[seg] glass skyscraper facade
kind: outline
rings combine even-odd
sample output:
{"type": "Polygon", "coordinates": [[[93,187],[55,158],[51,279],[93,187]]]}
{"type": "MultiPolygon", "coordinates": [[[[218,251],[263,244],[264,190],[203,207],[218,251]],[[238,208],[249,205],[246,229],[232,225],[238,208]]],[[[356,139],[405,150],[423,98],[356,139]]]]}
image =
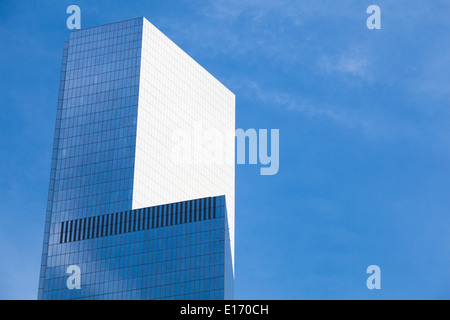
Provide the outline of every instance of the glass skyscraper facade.
{"type": "Polygon", "coordinates": [[[38,299],[231,299],[233,295],[234,261],[234,95],[143,17],[71,32],[69,41],[64,44],[45,228],[38,299]],[[66,270],[71,264],[80,267],[81,289],[69,289],[66,282],[70,274],[66,270]],[[204,152],[213,141],[217,146],[212,152],[204,152]]]}

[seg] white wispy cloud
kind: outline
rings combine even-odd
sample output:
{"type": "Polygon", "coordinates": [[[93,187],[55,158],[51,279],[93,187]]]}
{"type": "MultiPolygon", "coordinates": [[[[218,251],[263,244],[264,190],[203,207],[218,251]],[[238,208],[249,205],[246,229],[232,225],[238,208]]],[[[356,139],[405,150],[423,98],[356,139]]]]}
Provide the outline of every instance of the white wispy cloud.
{"type": "Polygon", "coordinates": [[[295,97],[291,94],[281,91],[268,88],[264,88],[259,84],[253,81],[245,81],[240,85],[245,87],[243,91],[255,98],[259,103],[263,103],[272,107],[279,108],[285,108],[285,110],[299,112],[305,115],[313,117],[320,116],[324,116],[332,119],[336,121],[344,121],[344,117],[329,107],[320,106],[311,102],[310,100],[304,97],[295,97]]]}
{"type": "Polygon", "coordinates": [[[347,105],[333,104],[329,104],[325,103],[319,98],[281,90],[272,88],[251,80],[237,79],[232,81],[241,95],[244,95],[255,103],[265,107],[279,110],[291,113],[292,116],[308,117],[309,118],[327,122],[335,126],[356,131],[354,132],[369,139],[380,140],[408,140],[418,142],[422,140],[424,132],[418,133],[414,125],[407,121],[386,115],[385,113],[362,101],[361,105],[351,107],[347,105]]]}
{"type": "Polygon", "coordinates": [[[325,104],[309,97],[280,90],[264,86],[254,81],[240,79],[234,81],[236,87],[240,92],[263,106],[270,108],[283,109],[284,111],[311,118],[322,119],[330,122],[336,125],[357,130],[366,135],[373,137],[380,136],[382,129],[372,122],[369,117],[365,117],[363,114],[351,112],[346,108],[338,105],[331,105],[325,104]]]}
{"type": "Polygon", "coordinates": [[[317,30],[305,25],[309,22],[314,22],[321,18],[326,22],[328,18],[355,19],[354,9],[351,4],[355,1],[340,4],[330,0],[315,1],[303,0],[295,1],[281,0],[277,1],[267,0],[217,0],[207,3],[203,1],[194,1],[191,5],[196,8],[196,17],[187,28],[186,22],[168,21],[162,21],[170,30],[169,34],[188,42],[196,41],[195,50],[200,54],[207,51],[208,55],[213,56],[223,54],[234,57],[242,57],[248,54],[259,54],[281,65],[293,64],[301,60],[303,52],[310,52],[320,44],[314,43],[317,30]]]}
{"type": "Polygon", "coordinates": [[[369,64],[368,59],[364,57],[352,56],[347,56],[343,55],[338,57],[322,56],[318,61],[318,65],[321,70],[327,73],[338,73],[349,74],[357,77],[366,78],[370,75],[369,68],[369,64]]]}
{"type": "Polygon", "coordinates": [[[450,6],[443,1],[418,1],[413,7],[404,0],[393,2],[379,0],[382,10],[383,28],[380,32],[370,31],[365,27],[367,6],[357,0],[340,1],[234,0],[216,0],[206,4],[197,0],[191,3],[195,8],[195,19],[189,20],[190,24],[180,21],[167,21],[170,36],[183,42],[193,57],[213,58],[249,66],[245,70],[234,69],[233,73],[223,75],[230,78],[230,87],[240,95],[245,94],[256,102],[303,116],[320,118],[363,133],[367,136],[390,139],[426,140],[437,136],[433,128],[442,127],[443,117],[422,125],[429,133],[417,132],[416,118],[402,116],[414,107],[418,117],[427,109],[443,109],[443,104],[429,105],[417,103],[411,97],[416,96],[425,101],[429,97],[438,97],[441,102],[450,96],[449,91],[448,71],[450,67],[446,45],[436,46],[436,42],[444,39],[445,35],[431,35],[430,43],[435,43],[431,48],[417,47],[410,38],[413,31],[416,38],[424,33],[431,20],[445,21],[444,9],[450,6]],[[317,93],[305,92],[305,87],[294,88],[292,82],[302,83],[313,81],[320,87],[328,92],[327,99],[317,93]],[[272,87],[272,83],[280,83],[291,78],[291,84],[281,89],[272,87]],[[258,71],[267,67],[271,69],[267,73],[258,71]],[[340,86],[343,91],[333,90],[333,86],[340,86]],[[340,101],[331,101],[334,94],[340,101]],[[358,100],[352,99],[352,95],[362,97],[358,100]],[[267,79],[266,74],[270,74],[275,79],[267,79]],[[420,16],[419,12],[427,12],[426,16],[420,16]],[[433,17],[427,13],[438,13],[433,17]]]}

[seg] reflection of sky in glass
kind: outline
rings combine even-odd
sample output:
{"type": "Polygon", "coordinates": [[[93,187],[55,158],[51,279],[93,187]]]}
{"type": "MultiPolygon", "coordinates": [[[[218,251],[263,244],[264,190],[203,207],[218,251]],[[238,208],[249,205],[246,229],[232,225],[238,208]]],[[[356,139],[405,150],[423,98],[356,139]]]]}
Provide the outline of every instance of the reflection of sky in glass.
{"type": "Polygon", "coordinates": [[[227,256],[225,252],[225,197],[220,197],[189,201],[175,205],[164,205],[158,210],[139,209],[122,213],[123,219],[108,219],[111,223],[100,224],[102,237],[98,237],[94,226],[89,232],[91,239],[80,239],[74,228],[61,230],[60,224],[54,229],[58,230],[51,238],[45,285],[44,299],[224,299],[225,260],[227,256]],[[81,290],[68,290],[66,284],[68,276],[65,269],[72,264],[78,265],[81,270],[81,290]]]}
{"type": "Polygon", "coordinates": [[[130,207],[133,178],[140,58],[141,43],[140,20],[131,20],[123,22],[72,32],[69,42],[64,85],[64,99],[62,104],[58,146],[55,186],[53,197],[52,223],[73,218],[90,216],[102,212],[116,212],[130,207]]]}
{"type": "MultiPolygon", "coordinates": [[[[48,241],[57,229],[61,221],[85,218],[108,212],[118,212],[131,208],[133,180],[140,62],[142,31],[142,19],[135,19],[122,22],[77,31],[70,33],[70,41],[65,43],[64,49],[59,97],[47,215],[47,223],[51,223],[49,234],[47,227],[44,242],[43,270],[46,263],[53,261],[51,257],[53,243],[48,241]],[[49,257],[45,258],[48,246],[49,257]]],[[[40,295],[44,284],[41,270],[40,295]]]]}
{"type": "Polygon", "coordinates": [[[47,218],[49,226],[45,239],[39,298],[48,299],[223,299],[232,295],[231,249],[229,243],[224,196],[195,200],[143,209],[131,210],[134,178],[140,62],[142,42],[142,18],[72,32],[64,50],[51,177],[47,218]],[[81,289],[68,290],[66,283],[69,276],[66,271],[69,265],[78,265],[81,270],[81,289]]]}

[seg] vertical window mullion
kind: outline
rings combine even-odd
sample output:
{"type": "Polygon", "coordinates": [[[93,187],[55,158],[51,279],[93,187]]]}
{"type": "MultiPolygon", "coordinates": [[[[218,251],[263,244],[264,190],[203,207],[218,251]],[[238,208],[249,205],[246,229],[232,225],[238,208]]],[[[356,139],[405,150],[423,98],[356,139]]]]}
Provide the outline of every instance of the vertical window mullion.
{"type": "Polygon", "coordinates": [[[73,224],[73,220],[71,220],[70,223],[69,229],[68,242],[71,242],[72,240],[72,236],[73,224]]]}
{"type": "Polygon", "coordinates": [[[84,218],[83,221],[83,229],[82,240],[85,240],[86,238],[87,221],[87,218],[84,218]]]}
{"type": "Polygon", "coordinates": [[[155,227],[158,228],[160,227],[159,216],[160,211],[160,207],[159,206],[155,209],[156,217],[156,223],[155,227]]]}
{"type": "Polygon", "coordinates": [[[211,219],[211,209],[212,209],[211,207],[212,203],[211,198],[210,196],[208,199],[208,219],[211,219]]]}
{"type": "Polygon", "coordinates": [[[110,215],[108,214],[106,215],[105,228],[105,236],[108,236],[109,234],[109,229],[110,223],[109,219],[110,215]]]}
{"type": "Polygon", "coordinates": [[[87,225],[86,230],[86,239],[90,239],[90,235],[91,223],[91,216],[90,218],[89,216],[87,225]]]}
{"type": "Polygon", "coordinates": [[[195,200],[193,201],[194,205],[194,209],[193,211],[194,217],[194,222],[198,221],[197,220],[197,200],[195,200]]]}
{"type": "Polygon", "coordinates": [[[150,213],[151,213],[151,217],[152,221],[151,228],[154,228],[155,226],[155,211],[156,211],[154,207],[152,207],[150,213]]]}
{"type": "Polygon", "coordinates": [[[60,243],[63,243],[64,237],[64,231],[65,223],[67,222],[62,222],[60,226],[60,243]]]}
{"type": "Polygon", "coordinates": [[[81,235],[82,237],[82,232],[83,224],[82,226],[83,220],[84,219],[79,219],[78,228],[78,237],[77,235],[78,240],[82,240],[81,235]]]}
{"type": "Polygon", "coordinates": [[[178,213],[179,207],[179,203],[176,203],[175,206],[175,220],[174,218],[175,223],[173,224],[177,225],[179,223],[178,219],[179,215],[178,213]]]}

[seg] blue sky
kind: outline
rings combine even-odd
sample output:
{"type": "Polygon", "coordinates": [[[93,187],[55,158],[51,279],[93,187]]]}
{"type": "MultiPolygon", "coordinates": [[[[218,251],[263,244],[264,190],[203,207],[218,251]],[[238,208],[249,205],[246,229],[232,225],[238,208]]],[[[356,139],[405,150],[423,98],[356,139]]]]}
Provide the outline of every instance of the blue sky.
{"type": "Polygon", "coordinates": [[[144,16],[236,94],[236,124],[238,128],[280,129],[280,170],[276,176],[259,176],[259,165],[238,165],[236,172],[236,274],[235,297],[241,299],[450,299],[450,293],[450,22],[450,2],[443,0],[354,0],[201,0],[181,1],[163,0],[141,1],[35,1],[13,0],[0,2],[0,257],[0,299],[32,299],[36,298],[63,41],[68,39],[66,8],[73,3],[81,7],[81,28],[144,16]],[[382,30],[368,30],[366,8],[372,4],[380,5],[382,15],[382,30]],[[366,268],[373,264],[380,265],[382,290],[366,289],[366,268]]]}

